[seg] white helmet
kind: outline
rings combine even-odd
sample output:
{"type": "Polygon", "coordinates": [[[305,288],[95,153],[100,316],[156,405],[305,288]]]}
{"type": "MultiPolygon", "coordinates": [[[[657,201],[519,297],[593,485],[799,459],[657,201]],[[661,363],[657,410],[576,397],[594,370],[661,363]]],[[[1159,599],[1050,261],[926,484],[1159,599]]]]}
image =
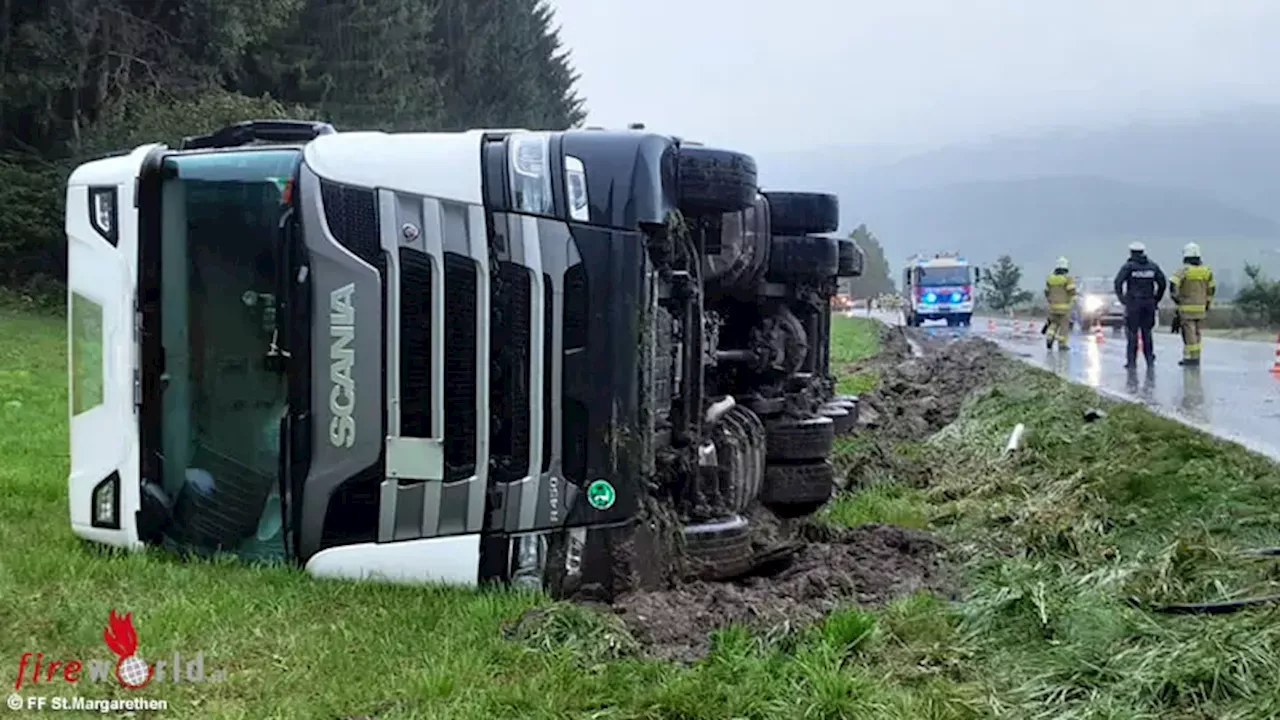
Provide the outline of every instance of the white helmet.
{"type": "Polygon", "coordinates": [[[1146,251],[1145,244],[1139,241],[1135,241],[1129,244],[1129,250],[1132,252],[1136,252],[1143,253],[1146,251]]]}
{"type": "Polygon", "coordinates": [[[1069,264],[1068,259],[1064,256],[1060,256],[1057,260],[1055,265],[1055,269],[1061,270],[1065,270],[1069,269],[1069,264]]]}
{"type": "Polygon", "coordinates": [[[1183,258],[1201,258],[1201,250],[1197,243],[1192,242],[1187,244],[1184,248],[1183,253],[1183,258]]]}

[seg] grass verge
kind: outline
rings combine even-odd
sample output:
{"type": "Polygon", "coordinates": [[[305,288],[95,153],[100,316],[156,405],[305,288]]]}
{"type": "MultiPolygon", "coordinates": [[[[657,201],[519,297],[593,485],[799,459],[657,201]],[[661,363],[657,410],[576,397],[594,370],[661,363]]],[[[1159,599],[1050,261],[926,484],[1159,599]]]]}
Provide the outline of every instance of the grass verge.
{"type": "Polygon", "coordinates": [[[869,391],[879,385],[880,380],[878,372],[873,368],[862,368],[865,363],[876,356],[881,351],[880,332],[883,325],[879,321],[857,317],[833,316],[832,321],[830,360],[839,377],[836,390],[838,394],[858,395],[869,391]]]}
{"type": "MultiPolygon", "coordinates": [[[[311,580],[296,570],[217,561],[179,562],[157,554],[117,555],[92,552],[75,540],[66,525],[66,418],[65,319],[0,311],[0,420],[15,430],[0,438],[0,679],[13,683],[22,652],[41,652],[47,658],[115,661],[101,639],[109,609],[133,613],[144,660],[203,652],[206,670],[227,672],[221,683],[157,684],[130,695],[110,684],[53,682],[23,693],[167,699],[167,717],[232,718],[736,718],[1267,717],[1280,711],[1276,685],[1280,625],[1267,609],[1211,619],[1163,617],[1132,607],[1125,597],[1167,600],[1264,591],[1277,582],[1274,565],[1233,557],[1232,548],[1280,543],[1280,496],[1275,465],[1136,408],[1116,407],[1104,421],[1085,425],[1079,417],[1096,398],[1032,370],[970,404],[959,422],[930,443],[914,443],[902,457],[933,465],[928,488],[891,477],[872,490],[843,498],[826,512],[833,522],[885,521],[934,527],[953,541],[973,594],[957,605],[924,594],[906,598],[876,612],[846,607],[814,627],[762,638],[737,627],[718,632],[711,656],[691,668],[635,657],[633,643],[610,617],[529,594],[380,586],[311,580]],[[1027,451],[1005,460],[995,452],[1015,420],[1029,426],[1027,451]],[[538,606],[550,620],[527,628],[510,623],[538,606]]],[[[833,361],[857,364],[875,353],[873,326],[841,320],[833,340],[833,361]]]]}

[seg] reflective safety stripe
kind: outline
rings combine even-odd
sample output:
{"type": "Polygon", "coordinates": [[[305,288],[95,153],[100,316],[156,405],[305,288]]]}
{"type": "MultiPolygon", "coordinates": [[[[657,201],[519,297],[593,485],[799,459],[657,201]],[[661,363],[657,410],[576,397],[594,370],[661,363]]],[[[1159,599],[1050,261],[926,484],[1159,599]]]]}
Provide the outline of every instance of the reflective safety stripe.
{"type": "Polygon", "coordinates": [[[1071,307],[1070,303],[1051,303],[1049,306],[1049,311],[1057,313],[1066,313],[1070,311],[1071,307]]]}
{"type": "Polygon", "coordinates": [[[1204,313],[1206,310],[1206,305],[1202,303],[1198,304],[1193,304],[1179,305],[1178,310],[1183,313],[1204,313]]]}

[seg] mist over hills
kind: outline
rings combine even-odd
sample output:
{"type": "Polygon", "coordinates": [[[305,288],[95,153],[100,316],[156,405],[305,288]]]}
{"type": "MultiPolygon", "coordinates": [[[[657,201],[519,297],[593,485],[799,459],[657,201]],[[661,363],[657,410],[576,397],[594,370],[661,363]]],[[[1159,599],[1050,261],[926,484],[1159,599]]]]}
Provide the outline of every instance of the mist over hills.
{"type": "Polygon", "coordinates": [[[1185,242],[1200,242],[1207,260],[1229,285],[1242,278],[1245,261],[1262,264],[1272,275],[1280,274],[1280,108],[1253,108],[1181,122],[1132,124],[1113,128],[1057,130],[911,154],[889,148],[843,147],[759,157],[765,187],[823,190],[840,194],[844,233],[864,221],[883,243],[889,262],[899,264],[909,253],[957,250],[977,262],[988,262],[1007,252],[1034,278],[1048,271],[1057,255],[1068,255],[1077,274],[1114,274],[1126,256],[1125,246],[1135,238],[1146,242],[1153,257],[1164,266],[1176,265],[1185,242]]]}

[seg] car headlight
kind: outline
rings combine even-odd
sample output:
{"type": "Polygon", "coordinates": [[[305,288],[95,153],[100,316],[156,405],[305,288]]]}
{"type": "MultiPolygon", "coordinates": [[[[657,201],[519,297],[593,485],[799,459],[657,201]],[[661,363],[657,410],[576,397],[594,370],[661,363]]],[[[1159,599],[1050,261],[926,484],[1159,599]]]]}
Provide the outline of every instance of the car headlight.
{"type": "Polygon", "coordinates": [[[964,299],[964,294],[961,292],[953,292],[950,296],[950,301],[953,303],[961,303],[964,299]]]}
{"type": "Polygon", "coordinates": [[[1104,301],[1102,297],[1094,295],[1090,295],[1085,298],[1084,306],[1086,311],[1091,312],[1101,309],[1104,305],[1104,301]]]}
{"type": "Polygon", "coordinates": [[[937,302],[938,298],[937,294],[931,292],[925,294],[922,299],[925,303],[932,304],[937,302]]]}
{"type": "Polygon", "coordinates": [[[517,211],[539,214],[551,214],[554,210],[552,191],[549,137],[548,133],[520,133],[511,135],[508,150],[510,162],[510,186],[514,206],[517,211]]]}

